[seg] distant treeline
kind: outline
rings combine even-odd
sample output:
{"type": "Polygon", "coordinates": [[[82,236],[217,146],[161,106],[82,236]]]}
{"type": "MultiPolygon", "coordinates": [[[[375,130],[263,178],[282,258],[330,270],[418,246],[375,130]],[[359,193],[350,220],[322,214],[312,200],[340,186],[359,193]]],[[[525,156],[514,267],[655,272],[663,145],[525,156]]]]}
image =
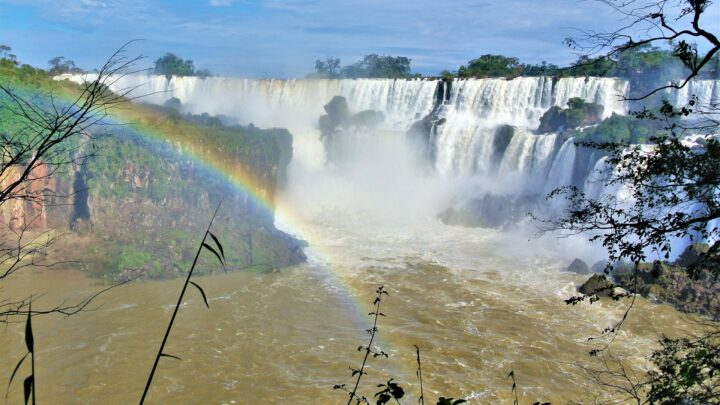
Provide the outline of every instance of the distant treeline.
{"type": "Polygon", "coordinates": [[[365,56],[362,60],[347,66],[341,66],[341,61],[337,58],[327,58],[324,60],[316,60],[315,65],[315,71],[305,76],[309,78],[334,79],[343,78],[399,78],[422,77],[420,74],[412,75],[410,65],[412,59],[401,56],[392,56],[384,55],[370,54],[365,56]]]}
{"type": "MultiPolygon", "coordinates": [[[[50,76],[55,76],[68,73],[84,73],[84,70],[76,66],[74,61],[62,56],[58,56],[54,57],[48,61],[48,68],[45,70],[39,69],[26,64],[21,64],[16,55],[12,52],[12,48],[7,45],[0,44],[0,62],[9,67],[19,67],[26,70],[27,74],[35,74],[44,71],[50,76]]],[[[195,69],[193,60],[179,57],[173,53],[169,52],[155,61],[152,73],[169,77],[172,76],[189,76],[208,77],[212,75],[210,71],[206,69],[195,69]]]]}
{"type": "MultiPolygon", "coordinates": [[[[572,77],[584,76],[617,77],[628,80],[631,84],[631,92],[639,94],[644,94],[673,80],[687,76],[688,70],[673,51],[650,46],[641,46],[621,53],[616,60],[583,56],[569,66],[563,67],[543,61],[539,64],[522,63],[518,58],[500,55],[486,54],[471,60],[454,71],[444,70],[437,75],[444,78],[512,78],[522,76],[539,76],[572,77]]],[[[343,67],[339,58],[329,58],[315,61],[315,71],[306,76],[310,78],[402,78],[424,77],[419,74],[411,74],[411,59],[406,57],[371,54],[359,61],[343,67]]],[[[697,79],[720,79],[720,56],[716,55],[701,72],[697,79]]]]}

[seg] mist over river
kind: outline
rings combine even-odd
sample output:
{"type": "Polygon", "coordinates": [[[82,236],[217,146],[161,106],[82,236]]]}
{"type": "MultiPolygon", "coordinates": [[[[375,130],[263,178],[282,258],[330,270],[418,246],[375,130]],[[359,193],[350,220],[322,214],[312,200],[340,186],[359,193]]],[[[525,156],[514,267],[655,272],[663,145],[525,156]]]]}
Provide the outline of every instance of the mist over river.
{"type": "MultiPolygon", "coordinates": [[[[531,197],[538,201],[553,188],[571,183],[591,191],[591,173],[601,157],[581,153],[570,138],[535,132],[544,111],[576,97],[604,105],[603,117],[628,111],[620,97],[627,92],[627,82],[611,78],[537,78],[462,80],[441,88],[432,80],[261,80],[129,76],[114,83],[118,89],[144,84],[145,101],[160,104],[176,96],[184,113],[220,115],[235,124],[288,128],[293,135],[293,155],[286,184],[277,196],[275,224],[280,229],[307,242],[307,263],[266,274],[230,272],[196,278],[208,295],[209,310],[195,290],[188,294],[165,351],[183,360],[163,359],[150,392],[150,403],[185,404],[343,404],[347,397],[331,386],[350,382],[350,367],[358,367],[362,358],[356,347],[366,343],[375,288],[383,284],[391,294],[383,303],[377,345],[390,356],[371,360],[361,387],[364,396],[373,396],[376,385],[392,377],[405,387],[411,404],[418,396],[414,345],[421,347],[425,397],[467,398],[470,404],[512,403],[510,371],[514,369],[521,403],[539,401],[591,403],[594,398],[612,399],[612,393],[591,381],[582,367],[602,368],[602,358],[588,356],[589,351],[602,346],[607,340],[587,341],[620,319],[629,302],[607,300],[570,306],[564,303],[588,277],[563,271],[576,256],[590,263],[602,258],[602,252],[579,237],[558,239],[553,235],[538,236],[535,223],[524,218],[502,228],[447,226],[437,216],[443,210],[490,193],[501,194],[513,201],[531,197]],[[384,122],[373,130],[353,128],[334,144],[341,153],[330,159],[317,126],[325,104],[335,96],[344,96],[352,114],[370,109],[384,113],[384,122]],[[409,140],[405,132],[432,111],[436,120],[425,145],[409,140]],[[503,147],[499,145],[505,127],[513,128],[503,147]],[[431,149],[430,158],[417,151],[431,149]]],[[[36,330],[38,403],[123,404],[138,401],[183,280],[132,282],[101,296],[89,311],[70,318],[40,317],[33,321],[36,330]]],[[[639,298],[609,351],[639,373],[647,371],[648,357],[662,333],[675,337],[701,330],[696,320],[671,308],[639,298]]],[[[44,293],[38,305],[81,296],[98,290],[99,282],[68,266],[64,269],[23,272],[3,287],[14,296],[44,293]]],[[[0,338],[0,360],[13,365],[24,345],[24,324],[10,324],[0,338]]],[[[12,368],[1,367],[0,381],[8,381],[12,368]]],[[[718,87],[709,81],[703,85],[711,98],[718,87]]],[[[555,208],[541,201],[540,208],[550,216],[555,208]]],[[[18,384],[10,389],[12,398],[20,398],[18,384]]],[[[77,244],[85,243],[82,236],[72,236],[77,244]]]]}

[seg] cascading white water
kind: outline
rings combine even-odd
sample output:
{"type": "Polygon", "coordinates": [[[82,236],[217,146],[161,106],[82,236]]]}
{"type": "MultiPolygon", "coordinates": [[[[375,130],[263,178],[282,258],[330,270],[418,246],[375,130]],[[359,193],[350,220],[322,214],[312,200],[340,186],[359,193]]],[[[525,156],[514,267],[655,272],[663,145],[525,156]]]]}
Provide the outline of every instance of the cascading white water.
{"type": "MultiPolygon", "coordinates": [[[[480,181],[492,186],[493,192],[542,194],[554,188],[571,182],[577,153],[572,141],[561,141],[556,134],[534,134],[542,114],[553,106],[565,107],[569,99],[578,97],[604,106],[603,117],[627,112],[622,96],[628,92],[628,82],[613,78],[567,78],[525,77],[513,79],[456,79],[440,103],[435,99],[439,81],[425,79],[403,80],[376,79],[338,80],[262,80],[213,77],[208,78],[129,75],[114,81],[112,89],[118,90],[137,87],[136,94],[147,94],[143,101],[160,104],[176,96],[185,112],[227,116],[242,124],[252,123],[261,127],[287,127],[294,136],[294,158],[290,176],[304,191],[319,184],[317,176],[336,175],[339,169],[326,164],[324,147],[320,141],[318,118],[324,113],[323,106],[334,96],[344,96],[352,113],[370,109],[382,112],[387,118],[376,134],[355,134],[347,141],[357,143],[349,148],[359,155],[351,158],[353,175],[375,173],[378,182],[419,184],[408,177],[440,176],[448,186],[446,192],[455,193],[460,184],[480,181]],[[435,106],[434,119],[445,122],[435,126],[431,142],[434,149],[434,174],[430,175],[412,159],[410,146],[401,146],[406,142],[404,134],[412,124],[429,114],[435,106]],[[376,171],[379,167],[387,169],[385,176],[376,171]]],[[[680,103],[692,93],[698,93],[702,100],[716,100],[720,89],[715,81],[699,81],[675,93],[675,102],[680,103]]],[[[377,198],[388,200],[398,187],[379,188],[377,198]]],[[[79,82],[94,76],[60,76],[79,82]]],[[[370,201],[366,194],[363,198],[348,198],[343,201],[370,201]]],[[[456,196],[443,195],[440,199],[445,203],[456,196]]],[[[437,198],[438,193],[429,193],[428,198],[437,198]]],[[[355,190],[356,195],[372,191],[355,190]]],[[[360,183],[369,184],[371,180],[365,179],[360,183]]],[[[472,187],[462,187],[465,192],[472,187]]]]}
{"type": "Polygon", "coordinates": [[[691,96],[693,95],[697,97],[698,103],[704,106],[716,105],[720,104],[720,80],[693,80],[681,89],[674,89],[667,91],[671,94],[670,101],[673,105],[680,107],[687,106],[691,96]]]}
{"type": "Polygon", "coordinates": [[[627,83],[618,79],[606,78],[563,78],[555,80],[551,78],[534,78],[465,80],[453,82],[450,100],[442,109],[440,116],[447,119],[447,123],[439,127],[437,139],[437,168],[440,173],[447,175],[453,174],[467,176],[475,174],[486,175],[493,168],[489,159],[492,155],[493,139],[498,125],[505,124],[520,127],[506,153],[517,153],[519,148],[534,156],[519,158],[505,156],[497,173],[520,172],[523,179],[544,182],[547,171],[553,164],[552,160],[555,156],[567,158],[567,154],[555,154],[555,135],[533,135],[527,132],[538,127],[542,114],[553,106],[566,107],[568,100],[578,97],[604,106],[603,116],[607,117],[613,114],[625,114],[626,108],[622,98],[627,93],[627,83]]]}
{"type": "MultiPolygon", "coordinates": [[[[615,113],[624,115],[626,108],[621,96],[627,92],[627,82],[611,78],[567,78],[525,77],[511,80],[501,79],[480,79],[456,80],[452,84],[446,101],[436,114],[447,121],[438,127],[434,145],[436,152],[435,170],[446,178],[499,175],[505,178],[513,178],[517,190],[528,184],[540,185],[532,191],[542,191],[542,184],[549,182],[557,184],[557,171],[563,168],[563,179],[569,178],[575,153],[559,153],[555,135],[534,135],[530,131],[536,128],[543,113],[553,106],[565,106],[570,98],[577,97],[603,105],[605,117],[615,113]],[[518,127],[505,153],[493,162],[496,131],[501,123],[518,127]],[[558,163],[552,159],[567,159],[558,163]]],[[[261,127],[287,127],[294,135],[294,155],[297,163],[316,172],[323,170],[325,155],[317,127],[318,117],[324,113],[323,106],[335,95],[346,97],[351,113],[369,109],[383,112],[386,118],[382,128],[388,137],[396,130],[399,136],[415,122],[428,114],[434,106],[437,81],[420,79],[412,80],[365,79],[351,80],[261,80],[215,77],[201,78],[127,75],[113,82],[112,90],[136,88],[135,95],[145,95],[142,100],[160,105],[172,97],[179,99],[186,112],[228,116],[243,124],[253,123],[261,127]]],[[[58,78],[68,78],[78,83],[94,76],[66,75],[58,78]]]]}

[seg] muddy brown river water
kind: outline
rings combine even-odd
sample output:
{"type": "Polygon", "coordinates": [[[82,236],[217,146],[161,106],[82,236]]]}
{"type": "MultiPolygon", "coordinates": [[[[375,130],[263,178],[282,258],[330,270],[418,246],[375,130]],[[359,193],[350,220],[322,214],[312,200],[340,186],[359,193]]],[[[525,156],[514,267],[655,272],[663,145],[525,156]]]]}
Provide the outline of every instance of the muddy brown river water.
{"type": "MultiPolygon", "coordinates": [[[[147,403],[166,404],[343,404],[347,398],[331,386],[351,382],[349,367],[358,367],[362,357],[355,348],[366,341],[374,287],[384,284],[390,293],[383,306],[377,345],[391,357],[373,359],[360,392],[372,396],[376,385],[392,376],[408,390],[407,403],[416,403],[418,390],[413,344],[421,347],[426,401],[442,396],[469,399],[470,403],[512,403],[508,372],[515,370],[521,404],[542,400],[562,404],[572,401],[591,403],[594,398],[611,398],[612,392],[590,381],[580,367],[600,367],[599,360],[587,355],[599,343],[587,341],[620,317],[627,303],[606,302],[568,307],[563,302],[584,278],[559,270],[566,264],[556,255],[539,249],[520,255],[496,234],[460,228],[423,228],[352,233],[349,229],[318,223],[305,227],[322,254],[310,247],[310,263],[270,274],[231,273],[197,277],[209,297],[210,308],[206,309],[198,292],[190,289],[165,351],[183,360],[162,359],[147,403]]],[[[91,310],[74,317],[42,316],[34,320],[37,355],[37,396],[39,404],[125,404],[138,402],[181,286],[182,280],[135,282],[111,291],[98,298],[91,310]]],[[[675,336],[700,330],[695,321],[667,306],[639,300],[610,350],[641,374],[649,365],[647,358],[661,333],[675,336]]],[[[67,269],[25,272],[3,286],[3,294],[17,296],[44,293],[36,306],[80,297],[102,287],[76,270],[67,269]]],[[[0,332],[0,381],[7,381],[15,363],[24,353],[23,324],[10,324],[0,332]]],[[[9,403],[22,403],[22,387],[16,381],[9,391],[9,403]]]]}

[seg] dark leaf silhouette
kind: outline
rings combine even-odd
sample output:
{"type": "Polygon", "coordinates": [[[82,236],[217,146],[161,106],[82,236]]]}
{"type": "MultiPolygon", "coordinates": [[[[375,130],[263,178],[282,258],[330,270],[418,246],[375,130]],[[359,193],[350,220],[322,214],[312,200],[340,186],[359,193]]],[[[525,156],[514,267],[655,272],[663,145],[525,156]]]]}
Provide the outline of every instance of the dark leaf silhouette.
{"type": "Polygon", "coordinates": [[[27,404],[30,397],[30,395],[34,387],[34,377],[35,376],[31,375],[24,380],[24,400],[25,404],[27,404]]]}
{"type": "Polygon", "coordinates": [[[168,339],[188,286],[191,282],[201,293],[207,307],[209,307],[205,294],[201,287],[195,283],[190,281],[203,248],[210,250],[225,267],[223,261],[219,253],[205,242],[222,203],[221,200],[212,216],[200,245],[197,250],[193,261],[180,294],[164,336],[152,367],[140,401],[140,405],[144,404],[151,385],[161,357],[169,357],[181,360],[178,357],[166,354],[163,351],[168,339]]]}
{"type": "Polygon", "coordinates": [[[181,358],[177,356],[164,353],[161,353],[160,357],[167,357],[172,358],[178,360],[182,360],[181,358]]]}
{"type": "Polygon", "coordinates": [[[198,284],[192,281],[189,282],[198,289],[201,294],[203,299],[206,306],[207,307],[209,308],[209,304],[204,291],[198,284]]]}
{"type": "Polygon", "coordinates": [[[217,258],[220,262],[223,267],[223,269],[225,265],[223,260],[219,253],[216,250],[206,243],[202,243],[202,247],[207,249],[213,253],[217,258]]]}
{"type": "Polygon", "coordinates": [[[34,341],[31,322],[31,312],[32,314],[31,308],[28,312],[28,317],[26,325],[25,336],[25,340],[27,348],[30,353],[33,353],[34,341]]]}
{"type": "Polygon", "coordinates": [[[381,393],[383,394],[376,394],[377,398],[378,396],[376,404],[379,405],[383,405],[387,403],[391,400],[391,396],[385,393],[381,393]]]}
{"type": "Polygon", "coordinates": [[[27,352],[17,364],[11,375],[6,392],[6,394],[5,398],[7,399],[9,393],[9,389],[13,380],[19,369],[22,364],[29,354],[27,352]]]}
{"type": "Polygon", "coordinates": [[[219,240],[212,232],[208,232],[211,237],[214,241],[218,248],[223,259],[223,262],[225,259],[224,250],[222,245],[219,240]]]}

